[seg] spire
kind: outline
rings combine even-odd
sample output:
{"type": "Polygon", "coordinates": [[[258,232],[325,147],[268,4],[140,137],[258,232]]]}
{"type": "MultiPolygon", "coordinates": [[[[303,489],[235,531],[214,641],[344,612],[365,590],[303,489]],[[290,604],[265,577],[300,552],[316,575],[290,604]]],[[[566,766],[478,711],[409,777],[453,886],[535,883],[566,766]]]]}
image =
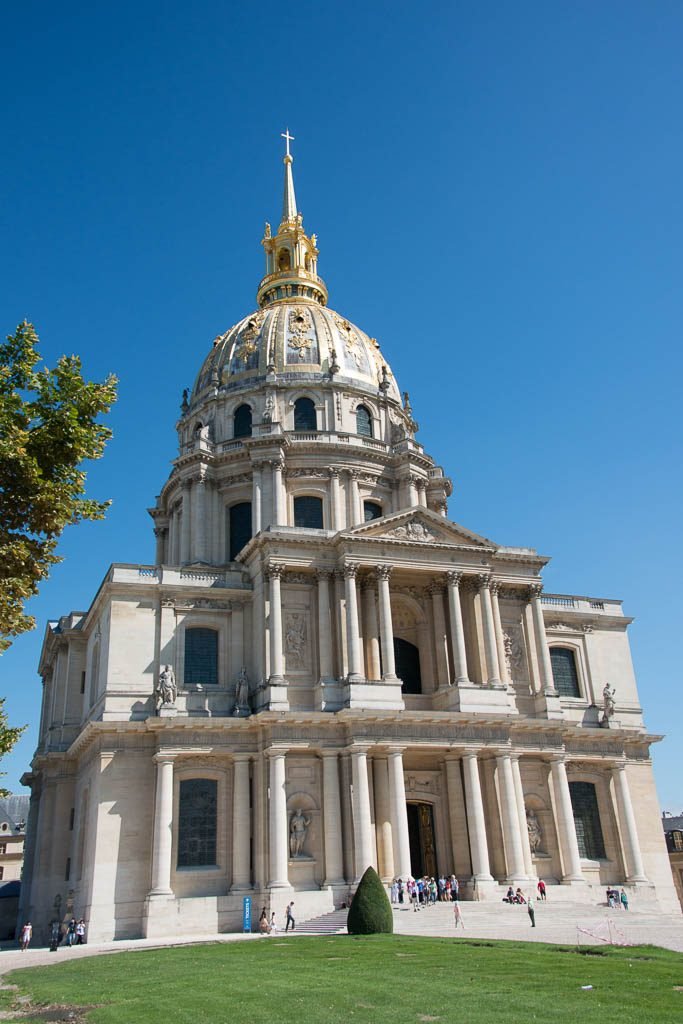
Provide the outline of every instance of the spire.
{"type": "Polygon", "coordinates": [[[295,222],[297,215],[297,209],[292,170],[293,157],[291,156],[289,147],[290,141],[294,141],[294,137],[290,135],[287,127],[285,134],[281,132],[281,136],[286,140],[286,153],[283,160],[285,167],[285,171],[283,200],[282,223],[295,222]]]}
{"type": "Polygon", "coordinates": [[[266,223],[262,242],[266,258],[266,273],[258,288],[257,300],[260,307],[281,301],[311,301],[324,306],[327,302],[327,288],[318,274],[317,266],[318,254],[316,234],[307,235],[304,229],[302,214],[297,210],[292,171],[293,158],[290,152],[290,142],[294,140],[287,129],[282,135],[286,143],[286,152],[283,160],[285,167],[282,219],[276,234],[272,233],[270,224],[266,223]]]}

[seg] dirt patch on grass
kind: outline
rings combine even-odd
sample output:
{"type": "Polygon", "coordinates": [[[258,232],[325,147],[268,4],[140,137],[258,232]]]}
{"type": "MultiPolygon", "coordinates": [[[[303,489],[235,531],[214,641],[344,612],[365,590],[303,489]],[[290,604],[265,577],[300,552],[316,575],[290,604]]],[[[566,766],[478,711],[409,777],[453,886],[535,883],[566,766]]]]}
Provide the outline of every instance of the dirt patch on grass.
{"type": "Polygon", "coordinates": [[[0,1020],[12,1021],[16,1024],[61,1024],[87,1024],[87,1013],[96,1006],[51,1005],[45,1006],[34,1006],[27,997],[20,997],[16,1002],[13,1010],[0,1013],[0,1020]]]}

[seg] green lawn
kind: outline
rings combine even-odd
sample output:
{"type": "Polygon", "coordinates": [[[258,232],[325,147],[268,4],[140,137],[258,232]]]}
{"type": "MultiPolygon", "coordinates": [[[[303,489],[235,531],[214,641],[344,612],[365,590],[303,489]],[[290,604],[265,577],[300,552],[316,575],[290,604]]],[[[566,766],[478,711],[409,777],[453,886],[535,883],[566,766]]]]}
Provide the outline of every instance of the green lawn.
{"type": "Polygon", "coordinates": [[[568,948],[541,944],[389,936],[268,938],[256,941],[123,953],[13,972],[6,979],[39,1004],[97,1005],[87,1019],[95,1024],[247,1024],[418,1024],[435,1021],[474,1024],[510,1024],[514,1022],[575,1022],[579,1024],[670,1024],[683,1015],[683,955],[652,947],[600,950],[600,955],[587,955],[568,948]]]}

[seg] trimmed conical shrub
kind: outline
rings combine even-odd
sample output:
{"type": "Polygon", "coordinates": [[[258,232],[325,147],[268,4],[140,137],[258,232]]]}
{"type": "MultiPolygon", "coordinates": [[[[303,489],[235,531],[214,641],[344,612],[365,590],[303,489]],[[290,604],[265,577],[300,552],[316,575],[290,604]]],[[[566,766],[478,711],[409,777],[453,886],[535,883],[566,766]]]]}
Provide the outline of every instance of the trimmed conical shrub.
{"type": "Polygon", "coordinates": [[[368,867],[361,879],[351,904],[347,918],[347,929],[349,934],[360,934],[393,933],[393,917],[392,908],[383,885],[377,873],[372,867],[368,867]]]}

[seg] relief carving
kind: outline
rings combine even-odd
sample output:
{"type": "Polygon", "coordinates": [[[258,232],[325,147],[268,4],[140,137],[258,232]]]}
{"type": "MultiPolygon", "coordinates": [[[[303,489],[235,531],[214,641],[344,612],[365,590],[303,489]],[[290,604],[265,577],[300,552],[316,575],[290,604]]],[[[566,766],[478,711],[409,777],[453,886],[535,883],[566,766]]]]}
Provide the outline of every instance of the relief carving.
{"type": "Polygon", "coordinates": [[[284,642],[287,667],[293,670],[307,668],[308,654],[307,626],[304,614],[297,612],[286,612],[285,617],[284,642]]]}

